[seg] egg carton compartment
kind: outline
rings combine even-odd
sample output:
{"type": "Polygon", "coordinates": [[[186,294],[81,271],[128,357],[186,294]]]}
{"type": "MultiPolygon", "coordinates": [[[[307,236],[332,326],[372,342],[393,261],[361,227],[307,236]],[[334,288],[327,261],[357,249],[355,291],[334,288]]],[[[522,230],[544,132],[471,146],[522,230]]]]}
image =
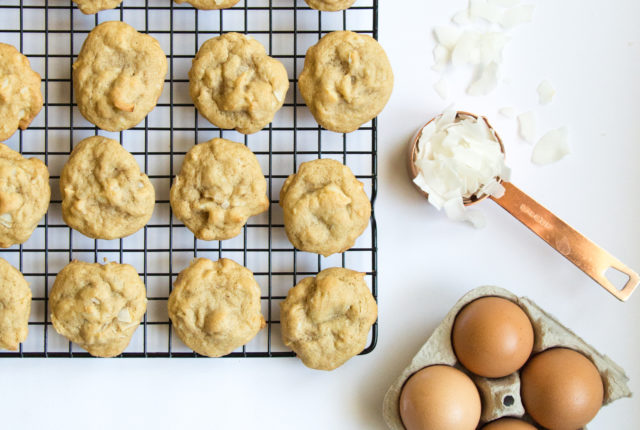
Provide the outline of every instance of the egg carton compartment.
{"type": "Polygon", "coordinates": [[[531,321],[534,331],[534,342],[532,355],[554,347],[566,347],[580,352],[590,359],[598,369],[604,385],[604,397],[603,406],[621,398],[632,396],[627,384],[628,378],[623,369],[605,355],[601,354],[594,348],[528,298],[517,296],[505,289],[493,286],[483,286],[472,290],[466,294],[455,304],[416,355],[388,390],[385,396],[383,406],[383,416],[389,428],[395,430],[405,430],[399,412],[399,400],[402,389],[408,378],[421,369],[433,365],[442,364],[452,366],[466,373],[475,383],[481,396],[482,410],[480,425],[505,417],[517,417],[536,425],[525,412],[520,393],[520,378],[519,371],[502,378],[491,379],[474,375],[462,366],[455,355],[451,340],[452,329],[456,317],[462,308],[477,299],[490,296],[505,298],[519,305],[525,312],[531,321]]]}

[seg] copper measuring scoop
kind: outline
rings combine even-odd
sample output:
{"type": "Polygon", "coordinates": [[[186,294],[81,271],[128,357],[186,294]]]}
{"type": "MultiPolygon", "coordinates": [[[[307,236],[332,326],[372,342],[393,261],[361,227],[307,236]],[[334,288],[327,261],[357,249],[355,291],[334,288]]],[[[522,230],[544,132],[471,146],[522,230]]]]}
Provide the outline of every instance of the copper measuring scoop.
{"type": "MultiPolygon", "coordinates": [[[[640,276],[606,251],[581,234],[541,205],[510,182],[499,180],[505,189],[504,195],[499,198],[487,195],[479,196],[473,196],[464,199],[464,206],[472,205],[489,197],[536,234],[619,300],[626,301],[631,295],[640,282],[640,276]],[[605,273],[610,267],[628,276],[628,280],[622,289],[619,289],[607,279],[605,273]]],[[[408,171],[412,182],[418,174],[415,162],[418,142],[424,128],[438,117],[436,117],[423,126],[412,139],[409,146],[408,161],[408,171]]],[[[499,136],[485,117],[480,117],[487,125],[500,144],[502,153],[505,154],[504,146],[499,136]]],[[[467,112],[458,111],[456,118],[467,117],[478,119],[478,116],[467,112]]],[[[426,197],[429,195],[416,185],[417,189],[426,197]]]]}

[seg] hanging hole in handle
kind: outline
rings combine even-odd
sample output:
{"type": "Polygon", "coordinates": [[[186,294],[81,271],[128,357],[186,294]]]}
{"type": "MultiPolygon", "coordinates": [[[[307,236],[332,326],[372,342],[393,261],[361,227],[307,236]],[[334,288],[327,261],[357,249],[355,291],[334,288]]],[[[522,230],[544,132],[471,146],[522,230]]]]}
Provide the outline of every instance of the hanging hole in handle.
{"type": "Polygon", "coordinates": [[[611,266],[606,271],[604,275],[607,279],[614,287],[620,291],[626,286],[630,279],[629,275],[611,266]]]}
{"type": "Polygon", "coordinates": [[[510,395],[506,395],[503,399],[503,404],[508,407],[513,405],[515,402],[515,401],[514,397],[510,395]]]}

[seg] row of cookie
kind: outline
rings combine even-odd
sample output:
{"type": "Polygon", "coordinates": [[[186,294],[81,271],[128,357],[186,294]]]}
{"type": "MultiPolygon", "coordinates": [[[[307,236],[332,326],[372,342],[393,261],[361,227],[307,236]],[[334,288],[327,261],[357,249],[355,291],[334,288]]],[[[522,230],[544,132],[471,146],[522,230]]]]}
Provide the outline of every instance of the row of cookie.
{"type": "MultiPolygon", "coordinates": [[[[153,110],[163,90],[168,67],[166,57],[157,40],[120,21],[111,21],[100,24],[89,33],[73,66],[73,85],[79,111],[91,123],[106,131],[117,132],[136,126],[153,110]]],[[[255,133],[269,124],[284,103],[289,87],[287,71],[281,62],[267,55],[264,46],[249,36],[237,33],[227,33],[208,40],[199,49],[189,72],[190,94],[198,111],[213,124],[223,129],[234,129],[245,134],[255,133]]],[[[393,75],[386,55],[377,41],[369,36],[346,31],[336,31],[325,36],[307,51],[304,67],[298,82],[301,94],[318,123],[329,130],[346,133],[355,130],[378,115],[389,99],[393,84],[393,75]]],[[[8,139],[18,128],[25,129],[42,108],[43,101],[39,75],[30,68],[28,59],[11,46],[0,43],[0,118],[4,119],[0,127],[0,142],[8,139]]]]}
{"type": "MultiPolygon", "coordinates": [[[[76,145],[62,170],[59,183],[62,199],[62,216],[67,225],[89,237],[99,239],[115,239],[131,235],[146,225],[152,216],[155,204],[155,190],[148,177],[141,171],[134,157],[116,141],[100,136],[92,136],[76,145]]],[[[173,213],[201,240],[226,240],[240,234],[249,217],[266,211],[270,204],[267,194],[267,183],[256,156],[243,144],[218,138],[194,146],[189,150],[170,189],[170,202],[173,213]]],[[[319,159],[301,164],[297,173],[289,176],[281,189],[279,202],[283,209],[285,230],[292,244],[298,249],[327,256],[350,249],[367,227],[371,213],[371,205],[362,185],[348,167],[332,159],[319,159]]],[[[24,242],[29,238],[48,209],[50,197],[49,174],[46,165],[36,158],[26,159],[0,142],[0,247],[7,247],[24,242]]]]}
{"type": "MultiPolygon", "coordinates": [[[[73,0],[78,6],[82,13],[87,14],[94,14],[100,11],[105,10],[112,9],[118,6],[124,0],[73,0]]],[[[198,9],[209,10],[214,10],[230,8],[237,4],[241,0],[174,0],[177,4],[182,4],[186,2],[198,9]]],[[[304,0],[313,9],[325,11],[338,11],[348,9],[356,0],[304,0]]]]}
{"type": "MultiPolygon", "coordinates": [[[[364,280],[364,274],[343,268],[328,268],[313,277],[306,278],[289,290],[287,297],[281,304],[282,339],[308,367],[324,370],[333,370],[365,348],[369,330],[377,318],[377,304],[364,280]]],[[[223,356],[248,343],[266,324],[262,314],[260,288],[250,270],[229,259],[214,261],[199,257],[178,274],[168,301],[168,315],[179,338],[190,348],[199,354],[211,357],[223,356]]],[[[72,261],[57,274],[49,296],[50,321],[57,332],[97,357],[111,357],[121,354],[129,344],[146,311],[146,288],[133,266],[113,262],[105,264],[72,261]]],[[[27,338],[31,301],[31,292],[27,282],[18,270],[0,257],[0,348],[14,350],[27,338]]]]}

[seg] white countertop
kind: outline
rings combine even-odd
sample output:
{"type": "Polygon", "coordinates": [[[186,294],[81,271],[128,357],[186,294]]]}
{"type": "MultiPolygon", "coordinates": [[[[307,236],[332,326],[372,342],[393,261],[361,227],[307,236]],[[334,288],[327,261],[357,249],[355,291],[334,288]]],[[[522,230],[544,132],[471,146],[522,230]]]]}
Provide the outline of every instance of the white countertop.
{"type": "MultiPolygon", "coordinates": [[[[459,297],[476,286],[494,284],[531,298],[575,332],[626,369],[632,391],[640,392],[640,291],[626,303],[620,303],[496,205],[488,201],[478,206],[487,214],[488,226],[481,231],[449,221],[420,198],[407,179],[404,158],[407,141],[420,125],[450,104],[440,99],[431,88],[438,75],[431,71],[432,26],[448,23],[449,18],[467,3],[463,0],[405,0],[400,2],[380,1],[380,40],[393,64],[396,80],[394,93],[379,121],[379,191],[376,209],[379,237],[379,341],[373,353],[355,358],[331,373],[308,370],[296,359],[110,359],[3,359],[0,364],[2,422],[4,428],[192,428],[385,429],[380,410],[385,391],[459,297]]],[[[513,182],[636,271],[640,270],[640,78],[640,3],[634,0],[610,2],[567,0],[539,0],[534,23],[514,30],[505,54],[504,73],[511,80],[489,96],[474,98],[464,95],[465,73],[451,83],[456,107],[488,116],[505,141],[508,162],[513,169],[513,182]],[[572,154],[556,164],[540,168],[529,162],[532,147],[517,140],[515,121],[497,115],[498,108],[512,105],[519,113],[532,109],[538,113],[540,132],[565,125],[570,128],[572,154]],[[536,88],[541,79],[548,79],[558,91],[553,103],[545,107],[538,106],[536,88]]],[[[589,429],[639,429],[640,409],[635,399],[622,399],[601,410],[589,429]]]]}

